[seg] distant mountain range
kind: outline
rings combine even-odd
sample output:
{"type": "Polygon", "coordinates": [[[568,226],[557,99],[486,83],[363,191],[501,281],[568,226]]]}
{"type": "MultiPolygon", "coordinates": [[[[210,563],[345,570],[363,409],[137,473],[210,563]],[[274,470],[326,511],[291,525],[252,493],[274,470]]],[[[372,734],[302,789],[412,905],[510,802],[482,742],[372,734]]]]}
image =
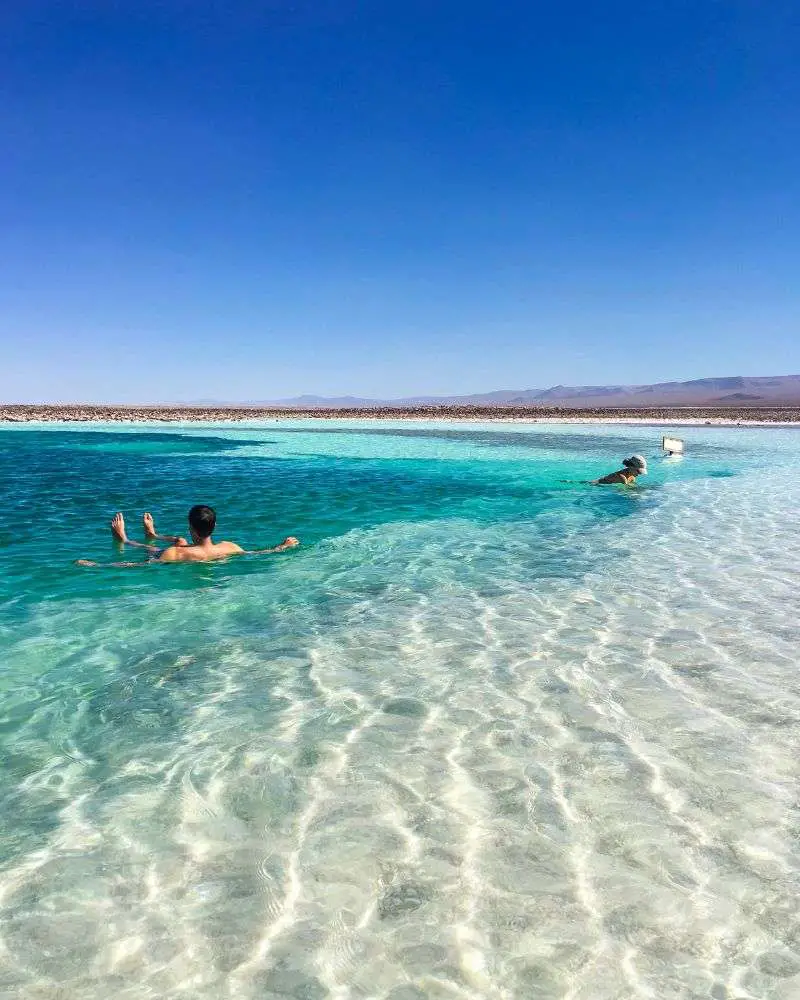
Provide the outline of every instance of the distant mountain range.
{"type": "Polygon", "coordinates": [[[746,377],[738,376],[657,383],[646,385],[559,386],[543,389],[505,390],[461,396],[424,396],[387,400],[348,396],[332,397],[309,395],[270,401],[254,402],[249,405],[326,409],[423,406],[562,406],[567,408],[640,407],[667,406],[729,406],[800,405],[800,375],[746,377]]]}

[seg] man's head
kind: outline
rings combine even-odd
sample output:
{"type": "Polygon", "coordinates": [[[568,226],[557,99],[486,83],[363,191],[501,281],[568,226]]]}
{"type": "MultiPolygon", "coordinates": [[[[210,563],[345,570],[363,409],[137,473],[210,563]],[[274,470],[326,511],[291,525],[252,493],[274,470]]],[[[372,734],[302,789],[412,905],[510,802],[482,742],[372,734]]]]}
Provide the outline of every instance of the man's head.
{"type": "Polygon", "coordinates": [[[201,541],[211,536],[215,528],[216,522],[216,514],[213,508],[202,504],[193,506],[189,512],[188,517],[189,524],[192,536],[197,541],[201,541]]]}

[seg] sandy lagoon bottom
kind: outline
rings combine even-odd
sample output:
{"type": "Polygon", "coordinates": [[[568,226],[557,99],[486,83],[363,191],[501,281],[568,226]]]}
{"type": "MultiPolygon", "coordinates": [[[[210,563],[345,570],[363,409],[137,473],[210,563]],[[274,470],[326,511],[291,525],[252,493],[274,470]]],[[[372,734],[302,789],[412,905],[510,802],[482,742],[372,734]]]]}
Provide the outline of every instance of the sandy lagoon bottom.
{"type": "Polygon", "coordinates": [[[658,460],[659,431],[648,427],[323,423],[239,427],[30,427],[0,432],[2,460],[19,473],[1,484],[0,774],[0,996],[20,998],[386,998],[791,998],[800,996],[798,569],[800,562],[800,431],[686,428],[687,458],[678,464],[658,460]],[[198,499],[219,507],[223,535],[256,544],[296,532],[306,544],[294,555],[204,567],[78,570],[72,558],[113,558],[103,524],[114,509],[157,512],[164,530],[182,530],[186,508],[198,499]],[[652,458],[645,488],[626,492],[581,485],[635,450],[652,458]]]}

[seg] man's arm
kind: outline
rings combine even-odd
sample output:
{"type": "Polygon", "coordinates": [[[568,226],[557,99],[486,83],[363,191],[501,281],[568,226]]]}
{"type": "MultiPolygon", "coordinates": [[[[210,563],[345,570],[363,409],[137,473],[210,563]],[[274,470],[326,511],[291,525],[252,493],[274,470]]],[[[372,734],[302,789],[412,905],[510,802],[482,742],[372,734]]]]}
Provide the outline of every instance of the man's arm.
{"type": "Polygon", "coordinates": [[[149,560],[142,562],[124,562],[100,563],[90,560],[80,559],[75,562],[76,566],[87,567],[120,568],[143,567],[150,566],[153,560],[149,560]]]}
{"type": "MultiPolygon", "coordinates": [[[[111,521],[111,528],[114,539],[122,545],[131,545],[138,548],[143,548],[152,555],[159,553],[159,549],[155,546],[145,544],[130,540],[127,536],[123,514],[118,512],[111,521]]],[[[130,567],[148,565],[148,562],[114,562],[102,565],[113,567],[130,567]]],[[[81,559],[76,561],[76,565],[94,567],[101,565],[94,561],[81,559]]]]}
{"type": "Polygon", "coordinates": [[[293,536],[289,536],[282,542],[278,545],[273,547],[257,550],[240,550],[241,554],[270,554],[284,551],[300,546],[299,540],[293,536]]]}
{"type": "Polygon", "coordinates": [[[173,536],[160,533],[156,531],[152,514],[147,512],[143,514],[143,524],[145,536],[148,540],[157,540],[169,543],[170,545],[185,546],[188,544],[185,538],[178,536],[173,536]]]}
{"type": "Polygon", "coordinates": [[[158,546],[153,545],[132,540],[126,537],[124,540],[120,540],[124,544],[139,548],[144,549],[153,554],[157,554],[161,551],[158,546]]]}
{"type": "Polygon", "coordinates": [[[122,545],[129,545],[147,550],[152,554],[156,554],[160,551],[157,546],[142,543],[132,540],[127,536],[124,518],[121,512],[118,512],[113,518],[111,522],[111,529],[114,539],[122,545]]]}

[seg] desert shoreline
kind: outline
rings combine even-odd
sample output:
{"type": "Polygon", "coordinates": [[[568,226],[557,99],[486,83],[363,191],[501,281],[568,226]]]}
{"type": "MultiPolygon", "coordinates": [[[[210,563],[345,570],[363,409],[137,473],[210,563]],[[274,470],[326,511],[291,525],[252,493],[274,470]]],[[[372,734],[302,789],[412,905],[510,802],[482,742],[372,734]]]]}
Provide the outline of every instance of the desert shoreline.
{"type": "Polygon", "coordinates": [[[120,423],[129,424],[152,423],[170,424],[191,423],[245,423],[281,420],[395,420],[518,423],[616,423],[682,426],[800,426],[800,407],[680,407],[608,408],[439,406],[359,408],[315,408],[167,406],[76,404],[0,404],[0,424],[59,423],[120,423]]]}

